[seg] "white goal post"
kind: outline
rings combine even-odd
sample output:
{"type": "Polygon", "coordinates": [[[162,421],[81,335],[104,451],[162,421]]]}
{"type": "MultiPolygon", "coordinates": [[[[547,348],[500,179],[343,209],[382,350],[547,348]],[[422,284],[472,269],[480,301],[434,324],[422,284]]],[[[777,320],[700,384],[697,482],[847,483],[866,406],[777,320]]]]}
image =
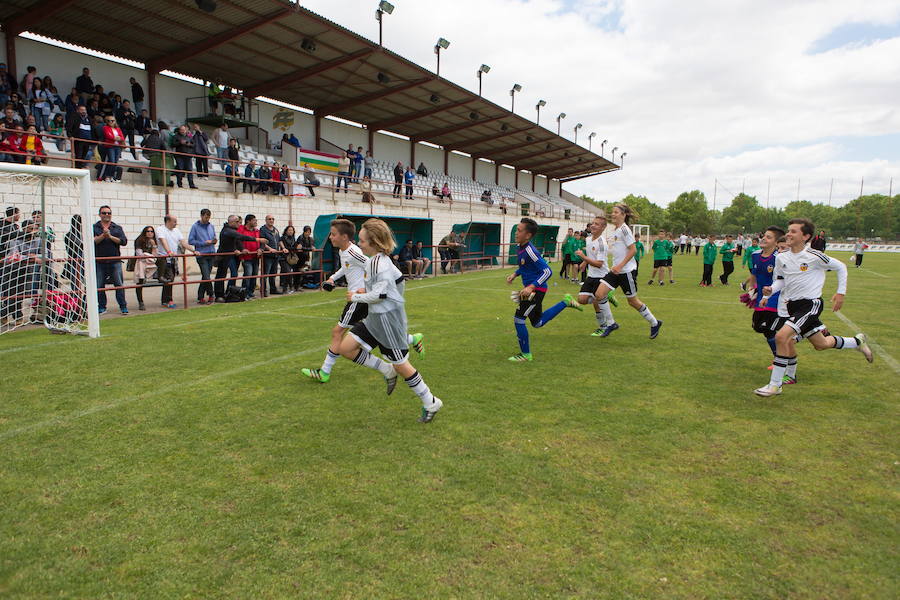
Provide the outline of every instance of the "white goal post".
{"type": "MultiPolygon", "coordinates": [[[[95,338],[100,335],[93,227],[93,211],[89,170],[2,162],[0,166],[0,189],[3,193],[4,221],[0,236],[4,290],[0,292],[6,302],[14,301],[14,311],[21,312],[22,304],[31,299],[32,324],[43,322],[53,333],[76,333],[95,338]],[[74,251],[76,258],[54,259],[52,254],[55,237],[50,221],[55,218],[59,224],[63,216],[69,216],[74,224],[80,214],[80,244],[74,251]],[[26,228],[20,227],[18,220],[23,211],[28,218],[26,228]],[[35,241],[28,250],[21,250],[22,239],[35,241]],[[60,282],[69,280],[69,292],[64,292],[60,282]],[[60,275],[57,265],[64,265],[62,271],[69,271],[60,275]],[[51,191],[55,198],[48,202],[47,196],[51,191]],[[74,199],[76,182],[78,199],[74,199]],[[26,285],[20,285],[23,280],[29,281],[26,285]],[[14,217],[7,214],[14,210],[14,217]]],[[[10,307],[7,303],[4,325],[14,325],[1,331],[13,330],[24,321],[23,317],[9,315],[10,307]]],[[[67,236],[67,242],[79,237],[67,236]]],[[[64,251],[56,254],[71,254],[64,251]]]]}

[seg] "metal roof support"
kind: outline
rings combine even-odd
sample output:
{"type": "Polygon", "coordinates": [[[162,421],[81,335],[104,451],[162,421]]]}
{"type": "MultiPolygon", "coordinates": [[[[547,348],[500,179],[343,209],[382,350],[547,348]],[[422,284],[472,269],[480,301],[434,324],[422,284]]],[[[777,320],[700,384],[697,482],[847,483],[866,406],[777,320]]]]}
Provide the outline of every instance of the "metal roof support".
{"type": "Polygon", "coordinates": [[[477,181],[476,178],[476,173],[477,157],[473,155],[471,158],[472,162],[472,173],[471,178],[473,181],[477,181]]]}
{"type": "Polygon", "coordinates": [[[48,19],[55,14],[78,1],[76,0],[58,0],[41,5],[40,9],[29,10],[18,17],[3,22],[3,29],[6,40],[6,55],[7,71],[20,80],[16,67],[16,54],[15,39],[20,33],[37,24],[48,19]]]}
{"type": "Polygon", "coordinates": [[[316,151],[321,151],[321,116],[317,114],[314,114],[315,140],[315,147],[316,151]]]}
{"type": "Polygon", "coordinates": [[[387,129],[393,126],[427,117],[448,110],[465,105],[473,101],[472,99],[458,102],[421,111],[398,116],[394,118],[368,124],[367,127],[377,131],[387,129]]]}
{"type": "Polygon", "coordinates": [[[543,150],[524,155],[505,158],[501,158],[504,162],[513,163],[517,163],[523,160],[525,160],[546,154],[553,151],[557,151],[563,148],[555,148],[551,150],[543,150]]]}
{"type": "Polygon", "coordinates": [[[358,105],[370,102],[410,89],[414,88],[434,80],[435,76],[431,76],[411,81],[405,84],[349,100],[321,107],[316,109],[315,113],[323,116],[333,114],[358,105]]]}
{"type": "Polygon", "coordinates": [[[444,157],[444,166],[443,171],[445,176],[449,176],[449,151],[445,148],[443,153],[444,157]]]}
{"type": "Polygon", "coordinates": [[[505,153],[522,149],[533,145],[551,142],[556,138],[545,138],[543,139],[536,139],[530,142],[526,141],[522,143],[508,146],[498,149],[492,150],[492,153],[498,156],[503,156],[505,153]]]}
{"type": "Polygon", "coordinates": [[[370,129],[368,131],[368,151],[372,152],[372,153],[374,157],[374,130],[370,129]]]}
{"type": "Polygon", "coordinates": [[[500,167],[499,163],[495,162],[495,185],[499,185],[499,169],[500,167]]]}
{"type": "Polygon", "coordinates": [[[288,8],[259,18],[208,38],[199,43],[188,45],[170,54],[152,59],[147,66],[148,70],[159,72],[191,58],[219,47],[237,38],[252,32],[261,27],[286,17],[293,13],[293,8],[288,8]]]}
{"type": "MultiPolygon", "coordinates": [[[[417,135],[412,138],[418,141],[429,141],[434,138],[453,133],[469,128],[493,122],[504,118],[510,115],[501,115],[493,117],[473,121],[461,125],[457,125],[440,129],[428,131],[417,135]]],[[[502,131],[497,134],[502,136],[502,131]]],[[[493,139],[497,135],[487,139],[493,139]]]]}
{"type": "Polygon", "coordinates": [[[519,169],[516,167],[514,167],[514,188],[518,189],[519,185],[519,169]]]}
{"type": "Polygon", "coordinates": [[[567,157],[559,158],[550,161],[535,165],[522,165],[522,169],[523,168],[530,171],[539,170],[546,173],[546,166],[562,162],[571,161],[577,164],[577,156],[569,156],[567,157]]]}
{"type": "Polygon", "coordinates": [[[498,132],[497,134],[450,144],[446,145],[446,148],[451,151],[455,150],[459,150],[486,142],[495,140],[499,137],[506,137],[527,131],[533,128],[532,126],[520,129],[504,132],[498,132]]]}
{"type": "Polygon", "coordinates": [[[410,140],[410,161],[409,166],[413,167],[414,171],[416,169],[415,162],[415,158],[416,142],[410,140]]]}
{"type": "Polygon", "coordinates": [[[261,84],[247,88],[244,92],[246,96],[253,97],[268,93],[274,89],[282,89],[290,85],[311,77],[341,66],[347,63],[365,58],[379,50],[372,48],[366,48],[355,52],[341,56],[333,60],[321,63],[313,67],[300,69],[284,76],[273,79],[261,84]]]}
{"type": "Polygon", "coordinates": [[[581,179],[598,175],[613,171],[619,170],[621,168],[617,166],[614,168],[596,171],[589,173],[575,176],[567,177],[559,177],[560,186],[564,183],[581,179]]]}

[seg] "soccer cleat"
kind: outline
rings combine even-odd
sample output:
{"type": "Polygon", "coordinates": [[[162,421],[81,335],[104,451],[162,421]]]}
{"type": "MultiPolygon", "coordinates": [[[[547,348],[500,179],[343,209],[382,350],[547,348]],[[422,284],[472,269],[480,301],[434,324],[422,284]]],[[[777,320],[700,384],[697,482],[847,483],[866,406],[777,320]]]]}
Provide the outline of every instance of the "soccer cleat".
{"type": "Polygon", "coordinates": [[[653,284],[653,280],[651,280],[653,279],[649,280],[647,285],[650,286],[654,285],[653,284]]]}
{"type": "Polygon", "coordinates": [[[859,333],[856,337],[858,341],[858,345],[857,350],[863,354],[869,363],[873,363],[874,357],[872,352],[868,344],[867,336],[863,333],[859,333]]]}
{"type": "Polygon", "coordinates": [[[661,287],[665,285],[664,282],[665,281],[660,280],[659,282],[659,286],[661,287]]]}
{"type": "Polygon", "coordinates": [[[753,391],[756,395],[764,397],[768,397],[781,394],[782,390],[781,386],[773,386],[769,384],[764,386],[753,391]]]}
{"type": "Polygon", "coordinates": [[[785,375],[782,381],[782,385],[790,385],[797,384],[797,379],[785,375]]]}
{"type": "Polygon", "coordinates": [[[610,335],[614,331],[618,329],[619,327],[618,323],[613,323],[606,326],[603,331],[599,335],[599,337],[606,337],[610,335]]]}
{"type": "Polygon", "coordinates": [[[529,362],[533,361],[533,355],[530,353],[520,353],[515,355],[508,358],[509,361],[514,362],[529,362]]]}
{"type": "Polygon", "coordinates": [[[563,301],[567,307],[575,309],[579,311],[583,311],[583,307],[575,300],[571,294],[565,294],[563,301]]]}
{"type": "Polygon", "coordinates": [[[660,330],[663,323],[661,320],[657,320],[657,324],[650,327],[650,339],[655,339],[658,335],[660,330]]]}
{"type": "Polygon", "coordinates": [[[314,369],[304,368],[300,370],[303,375],[308,377],[321,383],[327,383],[330,379],[330,373],[327,373],[320,369],[314,369]]]}
{"type": "Polygon", "coordinates": [[[605,326],[597,328],[593,333],[589,334],[593,337],[601,337],[604,330],[605,326]]]}
{"type": "Polygon", "coordinates": [[[618,301],[615,296],[615,292],[614,290],[610,290],[607,296],[607,300],[611,303],[613,307],[618,307],[618,301]]]}
{"type": "Polygon", "coordinates": [[[397,383],[398,377],[395,371],[393,377],[385,377],[386,387],[386,394],[391,395],[395,388],[397,383]]]}
{"type": "Polygon", "coordinates": [[[671,279],[669,281],[670,284],[675,284],[675,280],[671,279]]]}
{"type": "Polygon", "coordinates": [[[421,333],[413,334],[413,348],[423,359],[425,356],[425,350],[423,340],[425,335],[421,333]]]}
{"type": "Polygon", "coordinates": [[[421,414],[417,422],[424,423],[430,423],[434,418],[437,412],[441,409],[443,404],[441,400],[437,397],[433,397],[433,401],[431,407],[427,409],[423,406],[421,414]]]}

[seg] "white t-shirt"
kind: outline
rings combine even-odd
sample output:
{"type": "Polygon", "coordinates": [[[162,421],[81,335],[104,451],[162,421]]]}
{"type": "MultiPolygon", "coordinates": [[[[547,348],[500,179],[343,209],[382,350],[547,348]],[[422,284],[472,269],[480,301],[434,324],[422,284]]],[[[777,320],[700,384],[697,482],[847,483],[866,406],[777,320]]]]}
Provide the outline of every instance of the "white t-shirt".
{"type": "Polygon", "coordinates": [[[594,260],[602,261],[603,265],[598,267],[588,264],[588,269],[587,276],[593,278],[601,278],[607,274],[609,270],[608,265],[608,250],[605,238],[602,233],[596,240],[591,235],[586,239],[585,246],[585,253],[589,259],[594,260]]]}
{"type": "Polygon", "coordinates": [[[216,146],[224,148],[228,146],[229,140],[231,136],[229,132],[220,128],[215,130],[214,135],[214,142],[216,146]]]}
{"type": "MultiPolygon", "coordinates": [[[[631,230],[627,224],[623,224],[614,230],[610,242],[610,247],[613,257],[612,266],[617,265],[623,261],[627,253],[629,246],[635,244],[635,239],[631,230]]],[[[624,273],[633,271],[637,268],[637,264],[633,256],[624,266],[620,272],[624,273]]]]}
{"type": "Polygon", "coordinates": [[[816,250],[808,247],[796,253],[789,251],[777,253],[773,275],[774,279],[772,288],[774,292],[780,292],[779,316],[788,316],[786,306],[788,301],[803,299],[816,299],[821,297],[823,287],[827,271],[837,271],[838,284],[836,292],[840,294],[846,294],[847,278],[847,268],[843,263],[816,250]]]}
{"type": "Polygon", "coordinates": [[[359,247],[355,244],[351,242],[346,250],[339,250],[341,264],[339,269],[331,276],[332,280],[337,280],[342,276],[347,279],[348,290],[353,291],[365,288],[365,271],[367,259],[359,247]]]}
{"type": "Polygon", "coordinates": [[[679,239],[679,243],[680,245],[684,245],[688,243],[689,239],[687,235],[682,234],[679,239]]]}
{"type": "Polygon", "coordinates": [[[159,249],[160,254],[165,253],[165,248],[162,243],[162,240],[165,240],[169,251],[175,254],[180,254],[184,252],[180,247],[179,242],[184,239],[184,237],[178,228],[170,229],[164,225],[155,229],[160,248],[159,249]]]}

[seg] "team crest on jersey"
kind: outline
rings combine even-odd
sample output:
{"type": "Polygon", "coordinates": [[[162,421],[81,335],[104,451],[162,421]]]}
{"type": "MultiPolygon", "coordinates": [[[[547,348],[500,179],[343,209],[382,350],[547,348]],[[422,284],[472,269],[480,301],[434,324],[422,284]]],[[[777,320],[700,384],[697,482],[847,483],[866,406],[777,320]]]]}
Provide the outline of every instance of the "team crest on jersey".
{"type": "Polygon", "coordinates": [[[525,263],[524,259],[521,259],[520,262],[521,265],[524,265],[525,263]]]}
{"type": "Polygon", "coordinates": [[[774,266],[772,265],[768,265],[767,270],[768,273],[772,273],[774,269],[774,266]]]}
{"type": "Polygon", "coordinates": [[[799,267],[800,271],[803,272],[807,271],[808,269],[808,264],[806,263],[801,263],[799,267]]]}
{"type": "Polygon", "coordinates": [[[348,262],[346,262],[345,265],[345,267],[349,268],[350,267],[350,263],[348,262]]]}

